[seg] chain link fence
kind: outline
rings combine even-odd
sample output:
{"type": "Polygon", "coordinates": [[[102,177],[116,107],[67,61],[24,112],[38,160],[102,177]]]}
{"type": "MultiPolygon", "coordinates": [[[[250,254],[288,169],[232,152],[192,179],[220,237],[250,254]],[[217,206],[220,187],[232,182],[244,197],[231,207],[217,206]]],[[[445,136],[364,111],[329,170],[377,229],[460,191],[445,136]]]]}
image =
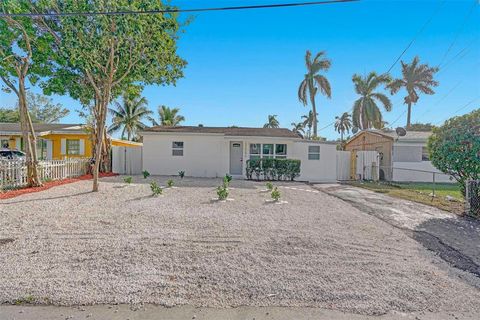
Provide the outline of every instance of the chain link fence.
{"type": "Polygon", "coordinates": [[[466,183],[466,213],[473,216],[480,217],[480,180],[468,180],[466,183]]]}

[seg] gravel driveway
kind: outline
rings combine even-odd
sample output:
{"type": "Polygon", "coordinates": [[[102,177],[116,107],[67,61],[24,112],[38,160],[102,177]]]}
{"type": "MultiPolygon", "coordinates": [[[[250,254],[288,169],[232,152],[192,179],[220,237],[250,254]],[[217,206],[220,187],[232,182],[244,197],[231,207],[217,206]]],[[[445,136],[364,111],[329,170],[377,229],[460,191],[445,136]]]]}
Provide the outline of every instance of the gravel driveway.
{"type": "MultiPolygon", "coordinates": [[[[268,195],[261,191],[264,184],[233,180],[231,194],[234,201],[211,202],[216,195],[213,187],[220,184],[220,179],[187,179],[177,182],[178,188],[165,190],[164,195],[157,198],[150,197],[150,188],[143,178],[135,177],[133,185],[125,186],[122,177],[103,178],[100,193],[90,193],[91,181],[84,181],[58,187],[42,192],[0,201],[0,303],[23,301],[63,305],[109,303],[152,303],[170,306],[183,304],[217,307],[242,306],[312,306],[366,314],[380,314],[391,310],[406,311],[480,311],[480,291],[464,283],[446,264],[400,230],[353,207],[348,203],[299,183],[290,183],[280,187],[285,204],[267,203],[268,195]]],[[[166,177],[153,177],[163,185],[166,177]]]]}

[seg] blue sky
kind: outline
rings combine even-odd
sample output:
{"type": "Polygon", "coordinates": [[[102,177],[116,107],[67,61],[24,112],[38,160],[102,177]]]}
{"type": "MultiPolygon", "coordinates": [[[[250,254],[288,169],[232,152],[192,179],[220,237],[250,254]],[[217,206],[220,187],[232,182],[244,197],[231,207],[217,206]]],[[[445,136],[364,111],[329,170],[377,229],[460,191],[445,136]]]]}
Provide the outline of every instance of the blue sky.
{"type": "MultiPolygon", "coordinates": [[[[291,122],[298,122],[303,114],[307,114],[310,106],[304,107],[297,99],[297,89],[305,72],[304,56],[307,49],[314,52],[325,50],[332,61],[332,68],[325,74],[332,85],[332,100],[318,95],[319,129],[333,122],[335,116],[350,110],[356,97],[351,80],[353,73],[385,72],[439,6],[439,1],[430,0],[416,1],[385,1],[364,0],[359,2],[308,7],[221,12],[196,13],[194,20],[186,29],[179,42],[179,54],[188,61],[184,79],[179,80],[176,87],[148,86],[143,93],[153,111],[161,104],[179,108],[186,119],[184,125],[227,126],[263,126],[269,114],[277,114],[282,127],[290,127],[291,122]]],[[[413,110],[412,122],[430,122],[438,124],[455,114],[462,114],[480,107],[480,6],[478,2],[465,24],[465,19],[474,2],[473,0],[446,1],[430,23],[401,59],[409,62],[417,54],[422,61],[434,66],[441,62],[450,45],[454,43],[437,78],[440,84],[433,96],[422,95],[413,110]],[[458,111],[464,105],[474,99],[474,103],[458,111]]],[[[189,0],[173,0],[174,4],[186,8],[215,6],[295,2],[300,0],[189,0]]],[[[395,126],[406,124],[406,115],[399,117],[405,110],[401,93],[392,97],[393,111],[384,113],[384,118],[395,126]]],[[[81,121],[73,110],[80,109],[79,103],[67,97],[54,96],[54,101],[62,103],[73,112],[61,122],[77,123],[81,121]]],[[[13,106],[16,100],[14,95],[1,92],[1,106],[13,106]]],[[[318,132],[322,136],[335,140],[339,136],[331,126],[318,132]]],[[[393,76],[400,76],[400,63],[392,71],[393,76]]]]}

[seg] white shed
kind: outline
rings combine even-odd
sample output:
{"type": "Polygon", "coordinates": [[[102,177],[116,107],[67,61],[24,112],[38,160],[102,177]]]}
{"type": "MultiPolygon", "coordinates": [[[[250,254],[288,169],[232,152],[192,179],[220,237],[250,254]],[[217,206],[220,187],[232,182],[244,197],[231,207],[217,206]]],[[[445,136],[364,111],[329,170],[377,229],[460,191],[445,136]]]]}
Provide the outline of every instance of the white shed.
{"type": "Polygon", "coordinates": [[[221,177],[228,173],[238,178],[246,176],[246,163],[248,159],[269,157],[295,159],[301,160],[301,171],[300,176],[297,180],[317,182],[329,182],[336,181],[336,145],[326,142],[305,140],[295,133],[287,129],[279,128],[251,128],[229,127],[192,127],[186,126],[170,127],[156,126],[141,132],[143,139],[143,169],[155,175],[176,175],[180,171],[185,171],[186,176],[201,177],[221,177]]]}

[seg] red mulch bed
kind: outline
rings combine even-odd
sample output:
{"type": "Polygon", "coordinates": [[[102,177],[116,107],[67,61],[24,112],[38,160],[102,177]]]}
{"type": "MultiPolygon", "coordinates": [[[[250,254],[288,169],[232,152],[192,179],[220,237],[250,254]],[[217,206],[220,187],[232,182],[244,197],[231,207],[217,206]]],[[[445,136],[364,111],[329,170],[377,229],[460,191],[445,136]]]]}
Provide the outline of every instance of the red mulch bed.
{"type": "MultiPolygon", "coordinates": [[[[7,199],[16,197],[25,194],[38,192],[46,190],[56,186],[67,184],[84,180],[88,180],[93,179],[93,175],[89,174],[90,175],[84,175],[79,177],[53,181],[46,182],[40,187],[32,187],[19,189],[15,190],[7,191],[3,193],[0,193],[0,199],[7,199]]],[[[116,176],[119,174],[113,173],[100,173],[100,177],[109,177],[116,176]]]]}

